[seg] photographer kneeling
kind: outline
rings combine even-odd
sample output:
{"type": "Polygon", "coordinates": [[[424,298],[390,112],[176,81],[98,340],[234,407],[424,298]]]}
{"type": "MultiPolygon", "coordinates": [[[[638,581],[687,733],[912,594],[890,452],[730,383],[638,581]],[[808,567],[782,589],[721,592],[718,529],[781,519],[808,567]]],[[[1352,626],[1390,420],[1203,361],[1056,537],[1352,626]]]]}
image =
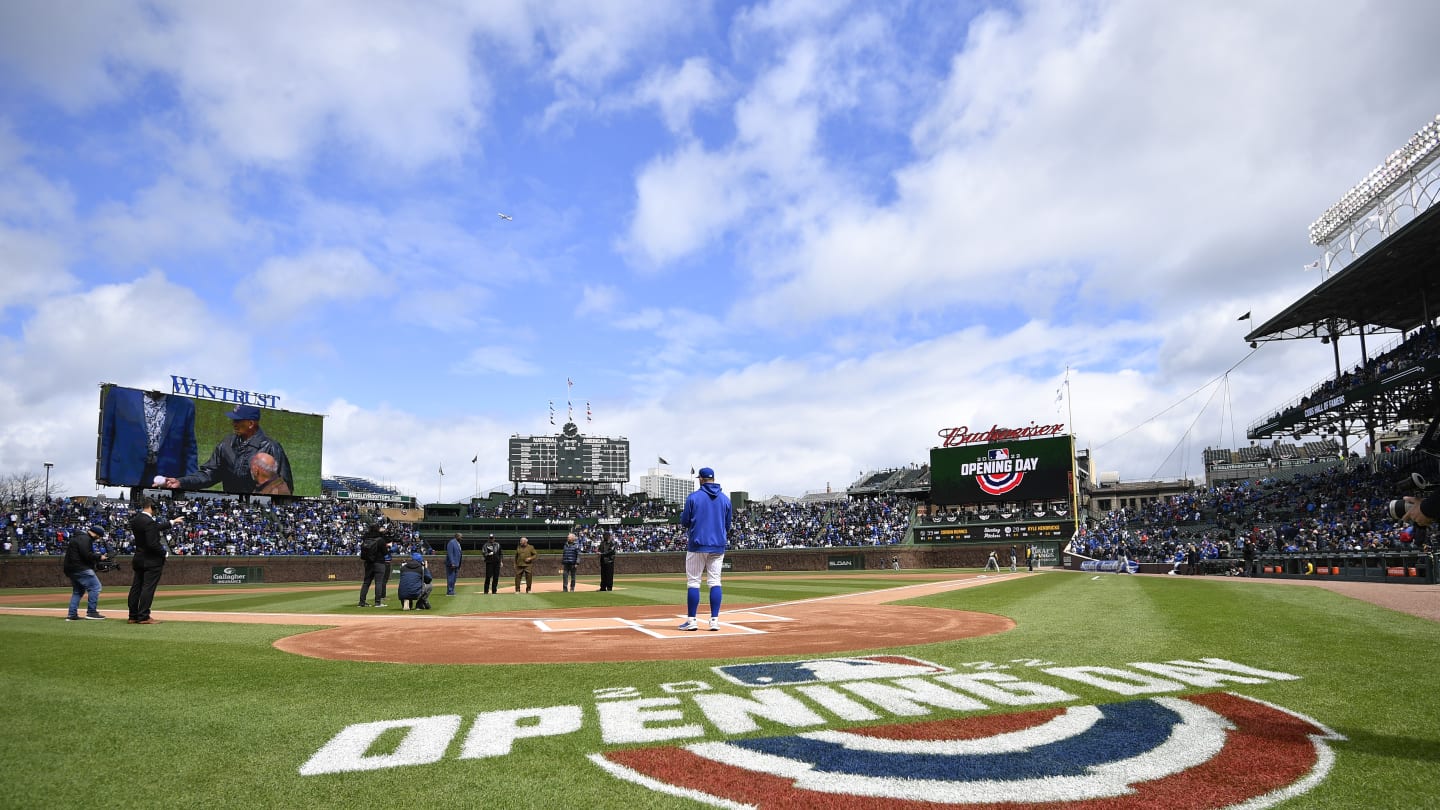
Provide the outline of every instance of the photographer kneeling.
{"type": "Polygon", "coordinates": [[[422,554],[414,551],[409,560],[402,565],[400,570],[399,593],[403,610],[418,609],[427,610],[431,609],[429,598],[433,588],[431,574],[422,554]]]}

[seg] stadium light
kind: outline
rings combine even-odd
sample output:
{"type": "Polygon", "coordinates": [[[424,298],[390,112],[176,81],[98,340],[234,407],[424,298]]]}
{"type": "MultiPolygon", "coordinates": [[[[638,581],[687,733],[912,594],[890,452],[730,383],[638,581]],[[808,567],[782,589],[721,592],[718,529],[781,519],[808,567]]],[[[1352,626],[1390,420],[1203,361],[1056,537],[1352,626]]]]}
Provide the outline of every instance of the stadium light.
{"type": "Polygon", "coordinates": [[[44,498],[46,503],[48,504],[50,488],[50,470],[55,465],[51,462],[42,462],[45,469],[45,481],[44,498]]]}
{"type": "Polygon", "coordinates": [[[1309,228],[1311,242],[1318,246],[1326,244],[1341,230],[1355,221],[1358,215],[1367,210],[1396,186],[1414,174],[1440,146],[1440,115],[1437,115],[1381,164],[1374,169],[1358,184],[1344,194],[1341,199],[1322,214],[1309,228]]]}

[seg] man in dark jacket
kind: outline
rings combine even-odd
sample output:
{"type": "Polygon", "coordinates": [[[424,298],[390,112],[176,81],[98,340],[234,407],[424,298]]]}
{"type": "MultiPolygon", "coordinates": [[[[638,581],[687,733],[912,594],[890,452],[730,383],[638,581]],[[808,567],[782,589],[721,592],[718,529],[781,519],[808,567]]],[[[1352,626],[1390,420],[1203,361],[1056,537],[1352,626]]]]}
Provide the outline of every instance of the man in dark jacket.
{"type": "Polygon", "coordinates": [[[159,624],[150,615],[154,595],[162,574],[168,550],[161,538],[161,533],[183,522],[183,518],[168,520],[154,518],[159,503],[153,498],[146,497],[142,502],[141,509],[133,514],[128,522],[135,546],[132,564],[134,575],[128,596],[129,624],[159,624]]]}
{"type": "Polygon", "coordinates": [[[463,552],[460,542],[462,535],[457,532],[447,543],[445,560],[446,570],[447,595],[454,595],[456,584],[463,560],[463,552]]]}
{"type": "Polygon", "coordinates": [[[580,555],[580,549],[577,536],[573,533],[569,533],[562,549],[561,555],[562,571],[562,592],[574,592],[580,555]]]}
{"type": "Polygon", "coordinates": [[[225,414],[232,420],[233,435],[217,444],[210,457],[195,473],[177,478],[172,477],[165,480],[164,487],[171,489],[205,489],[219,482],[224,492],[248,494],[255,491],[256,483],[251,471],[251,463],[256,453],[264,453],[274,459],[277,477],[283,480],[286,493],[294,493],[293,474],[283,447],[260,428],[261,409],[252,405],[237,405],[234,410],[225,414]]]}
{"type": "Polygon", "coordinates": [[[498,593],[498,584],[503,553],[502,547],[492,533],[482,548],[482,557],[485,565],[484,584],[484,593],[489,594],[498,593]]]}
{"type": "Polygon", "coordinates": [[[599,591],[613,591],[613,583],[616,559],[618,548],[612,533],[607,531],[604,536],[599,547],[600,579],[599,591]]]}
{"type": "Polygon", "coordinates": [[[87,595],[87,610],[84,619],[101,620],[107,618],[98,612],[98,598],[103,588],[94,570],[99,560],[109,560],[108,555],[95,553],[93,542],[104,537],[104,529],[97,525],[88,527],[84,533],[73,533],[68,541],[63,562],[63,570],[72,583],[72,595],[67,616],[68,622],[81,620],[78,610],[81,594],[87,595]]]}
{"type": "Polygon", "coordinates": [[[370,607],[366,600],[373,581],[375,585],[375,607],[385,607],[384,601],[389,569],[386,550],[387,540],[380,526],[372,523],[366,529],[361,541],[360,555],[364,568],[364,577],[358,607],[370,607]]]}

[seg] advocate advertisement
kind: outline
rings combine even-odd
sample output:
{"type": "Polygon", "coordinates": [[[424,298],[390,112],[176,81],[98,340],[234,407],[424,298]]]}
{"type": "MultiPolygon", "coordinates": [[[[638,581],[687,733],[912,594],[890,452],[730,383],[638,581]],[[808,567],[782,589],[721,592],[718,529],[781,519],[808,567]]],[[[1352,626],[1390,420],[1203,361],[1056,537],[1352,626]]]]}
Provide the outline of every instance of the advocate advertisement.
{"type": "Polygon", "coordinates": [[[320,479],[323,436],[323,416],[214,400],[106,384],[101,386],[96,478],[98,485],[216,491],[239,494],[321,496],[320,479]]]}

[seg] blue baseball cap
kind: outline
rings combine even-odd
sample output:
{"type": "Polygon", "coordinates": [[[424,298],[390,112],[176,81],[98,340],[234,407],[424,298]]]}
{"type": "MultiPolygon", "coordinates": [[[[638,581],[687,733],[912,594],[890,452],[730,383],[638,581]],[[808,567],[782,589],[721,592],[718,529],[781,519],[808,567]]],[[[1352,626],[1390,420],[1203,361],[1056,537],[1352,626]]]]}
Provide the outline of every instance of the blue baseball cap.
{"type": "Polygon", "coordinates": [[[237,405],[233,411],[226,413],[226,416],[232,420],[251,420],[256,421],[260,420],[260,409],[252,405],[237,405]]]}
{"type": "Polygon", "coordinates": [[[423,561],[423,555],[419,552],[412,552],[411,556],[412,560],[417,561],[423,561]]]}
{"type": "Polygon", "coordinates": [[[708,467],[702,467],[698,472],[697,478],[703,478],[714,479],[715,475],[713,469],[708,467]]]}
{"type": "Polygon", "coordinates": [[[88,527],[88,531],[98,537],[104,537],[106,533],[104,527],[97,525],[92,525],[88,527]]]}

